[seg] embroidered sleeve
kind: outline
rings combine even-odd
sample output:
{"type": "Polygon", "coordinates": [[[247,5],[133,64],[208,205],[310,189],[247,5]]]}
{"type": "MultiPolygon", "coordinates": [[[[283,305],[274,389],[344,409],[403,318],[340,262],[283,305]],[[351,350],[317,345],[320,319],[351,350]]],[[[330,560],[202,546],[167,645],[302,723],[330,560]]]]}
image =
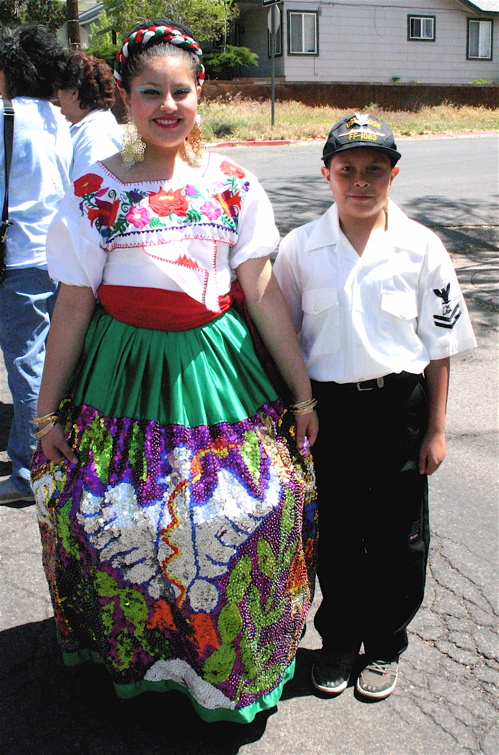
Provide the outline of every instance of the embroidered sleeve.
{"type": "MultiPolygon", "coordinates": [[[[82,204],[85,191],[89,192],[91,187],[97,190],[98,180],[102,181],[101,177],[94,174],[87,174],[75,182],[63,199],[56,215],[49,228],[47,236],[47,259],[48,271],[52,278],[66,284],[91,287],[95,293],[102,280],[106,254],[101,246],[99,234],[94,222],[88,223],[88,218],[82,211],[82,204]]],[[[106,212],[112,212],[107,207],[106,212]]]]}

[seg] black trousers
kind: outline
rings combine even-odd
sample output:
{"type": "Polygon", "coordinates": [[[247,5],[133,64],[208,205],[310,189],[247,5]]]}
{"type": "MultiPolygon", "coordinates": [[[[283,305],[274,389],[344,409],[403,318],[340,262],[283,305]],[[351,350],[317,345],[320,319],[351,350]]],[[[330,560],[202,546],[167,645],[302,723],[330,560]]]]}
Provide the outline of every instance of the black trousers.
{"type": "Polygon", "coordinates": [[[321,428],[314,452],[319,500],[319,558],[318,573],[323,599],[315,618],[315,625],[323,640],[323,648],[333,651],[359,650],[362,642],[368,657],[389,660],[397,658],[407,647],[407,627],[423,601],[429,542],[428,495],[427,476],[418,474],[418,453],[427,422],[428,406],[423,377],[408,373],[385,377],[385,387],[359,392],[354,385],[313,382],[321,428]]]}

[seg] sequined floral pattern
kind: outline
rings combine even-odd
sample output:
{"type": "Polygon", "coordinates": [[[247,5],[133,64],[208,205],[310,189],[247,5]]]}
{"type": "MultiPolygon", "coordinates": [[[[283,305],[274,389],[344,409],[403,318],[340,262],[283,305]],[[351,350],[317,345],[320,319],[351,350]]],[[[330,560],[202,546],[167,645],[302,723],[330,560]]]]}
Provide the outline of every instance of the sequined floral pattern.
{"type": "Polygon", "coordinates": [[[77,179],[73,186],[75,196],[81,197],[80,211],[88,217],[91,225],[96,227],[103,240],[110,243],[114,238],[138,230],[155,233],[162,229],[183,229],[198,224],[216,224],[220,231],[235,232],[238,228],[238,217],[249,186],[244,169],[226,160],[221,163],[219,172],[220,180],[207,185],[188,185],[173,190],[166,184],[157,190],[151,191],[136,187],[130,190],[126,184],[117,184],[110,176],[108,181],[101,175],[90,173],[77,179]]]}
{"type": "Polygon", "coordinates": [[[242,708],[276,687],[293,659],[311,599],[316,532],[313,474],[310,457],[291,459],[291,421],[279,403],[265,406],[256,416],[233,424],[223,423],[210,427],[162,426],[153,421],[107,418],[89,407],[76,408],[68,398],[62,408],[68,434],[79,454],[80,465],[54,466],[38,451],[35,458],[33,480],[44,547],[45,566],[51,589],[63,651],[71,659],[98,653],[105,661],[118,690],[133,687],[135,693],[170,679],[188,690],[195,701],[208,710],[242,708]]]}

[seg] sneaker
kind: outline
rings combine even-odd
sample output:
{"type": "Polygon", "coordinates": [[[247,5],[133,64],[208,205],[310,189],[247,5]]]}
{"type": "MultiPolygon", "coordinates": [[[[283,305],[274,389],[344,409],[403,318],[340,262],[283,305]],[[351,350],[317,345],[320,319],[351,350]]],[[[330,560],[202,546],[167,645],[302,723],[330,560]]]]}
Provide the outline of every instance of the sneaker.
{"type": "Polygon", "coordinates": [[[356,687],[356,691],[364,697],[375,699],[382,699],[388,697],[396,687],[398,675],[398,660],[389,661],[379,660],[374,660],[367,663],[361,672],[357,680],[356,687]]]}
{"type": "Polygon", "coordinates": [[[9,504],[19,502],[34,502],[34,496],[31,491],[23,493],[16,486],[12,481],[10,477],[7,477],[0,481],[0,505],[5,504],[9,504]]]}
{"type": "Polygon", "coordinates": [[[311,675],[313,685],[319,690],[328,694],[339,694],[347,687],[351,673],[353,667],[357,658],[357,651],[339,652],[334,653],[322,651],[321,659],[313,665],[311,675]]]}

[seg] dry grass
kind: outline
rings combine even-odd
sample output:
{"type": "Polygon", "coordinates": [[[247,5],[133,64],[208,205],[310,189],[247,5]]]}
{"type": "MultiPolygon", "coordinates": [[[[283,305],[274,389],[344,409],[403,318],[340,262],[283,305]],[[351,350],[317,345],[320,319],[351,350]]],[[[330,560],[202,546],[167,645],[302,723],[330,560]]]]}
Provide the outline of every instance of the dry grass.
{"type": "MultiPolygon", "coordinates": [[[[310,107],[297,102],[276,102],[275,107],[275,126],[270,126],[271,110],[270,101],[261,102],[235,98],[230,102],[217,100],[202,102],[200,107],[205,137],[208,142],[227,140],[250,140],[323,139],[334,122],[353,111],[330,107],[310,107]]],[[[499,130],[499,110],[482,107],[458,106],[448,104],[432,107],[425,106],[416,112],[404,111],[384,111],[373,103],[363,111],[375,114],[388,124],[396,134],[410,135],[481,130],[499,130]]]]}

